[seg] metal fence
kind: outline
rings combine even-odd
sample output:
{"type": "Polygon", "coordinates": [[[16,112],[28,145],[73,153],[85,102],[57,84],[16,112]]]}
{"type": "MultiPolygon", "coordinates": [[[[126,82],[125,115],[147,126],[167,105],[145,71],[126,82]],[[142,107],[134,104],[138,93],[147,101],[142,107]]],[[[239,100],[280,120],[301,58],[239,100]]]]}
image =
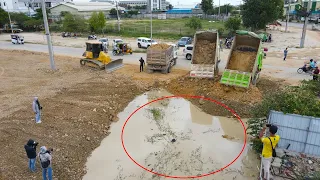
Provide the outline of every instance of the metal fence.
{"type": "Polygon", "coordinates": [[[274,124],[278,126],[278,132],[276,133],[280,135],[280,140],[278,144],[278,148],[284,149],[288,148],[288,150],[307,154],[312,155],[320,156],[320,118],[311,117],[298,115],[294,114],[285,114],[281,112],[271,111],[269,115],[269,120],[268,118],[269,123],[274,124]]]}

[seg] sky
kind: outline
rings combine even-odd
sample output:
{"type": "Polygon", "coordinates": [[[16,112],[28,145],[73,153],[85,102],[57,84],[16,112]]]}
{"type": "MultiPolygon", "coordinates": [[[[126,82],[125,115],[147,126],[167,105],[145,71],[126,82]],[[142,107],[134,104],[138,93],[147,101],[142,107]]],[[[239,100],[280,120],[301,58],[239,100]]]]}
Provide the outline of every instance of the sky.
{"type": "MultiPolygon", "coordinates": [[[[192,8],[197,4],[201,2],[201,0],[166,0],[169,2],[175,7],[177,8],[181,7],[180,8],[184,7],[187,8],[192,8]]],[[[240,4],[240,0],[220,0],[220,5],[222,5],[230,3],[232,5],[238,5],[240,4]]],[[[74,0],[74,2],[87,2],[90,0],[74,0]]],[[[214,5],[217,6],[219,5],[219,0],[212,0],[214,1],[214,5]]]]}

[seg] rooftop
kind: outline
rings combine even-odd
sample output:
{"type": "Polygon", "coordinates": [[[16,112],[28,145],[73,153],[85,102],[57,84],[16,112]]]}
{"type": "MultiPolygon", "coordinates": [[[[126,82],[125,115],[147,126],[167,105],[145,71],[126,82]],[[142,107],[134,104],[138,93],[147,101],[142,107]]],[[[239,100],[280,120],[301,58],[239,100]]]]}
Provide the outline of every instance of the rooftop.
{"type": "MultiPolygon", "coordinates": [[[[79,11],[107,11],[113,8],[115,8],[117,7],[113,4],[106,2],[77,2],[79,3],[65,2],[67,3],[62,3],[58,5],[51,8],[49,9],[52,9],[59,6],[64,5],[78,10],[79,11]]],[[[118,6],[119,10],[124,10],[124,8],[118,6]]]]}

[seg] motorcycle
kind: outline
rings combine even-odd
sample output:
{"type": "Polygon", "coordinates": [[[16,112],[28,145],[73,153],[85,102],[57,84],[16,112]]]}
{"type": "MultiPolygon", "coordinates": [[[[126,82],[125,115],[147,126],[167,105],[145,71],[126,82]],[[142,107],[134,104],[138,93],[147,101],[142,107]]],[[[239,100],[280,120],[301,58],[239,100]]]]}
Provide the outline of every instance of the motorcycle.
{"type": "Polygon", "coordinates": [[[95,35],[89,35],[88,38],[88,40],[96,40],[97,38],[97,36],[95,35]]]}
{"type": "Polygon", "coordinates": [[[113,53],[114,56],[121,55],[119,56],[123,56],[124,55],[122,51],[122,50],[117,49],[119,50],[115,49],[114,49],[112,53],[113,53]]]}
{"type": "Polygon", "coordinates": [[[226,44],[226,48],[229,49],[231,48],[232,42],[228,40],[226,44]]]}
{"type": "Polygon", "coordinates": [[[297,72],[300,74],[304,73],[311,74],[312,76],[314,69],[315,68],[307,68],[307,67],[306,63],[303,67],[298,68],[297,72]]]}

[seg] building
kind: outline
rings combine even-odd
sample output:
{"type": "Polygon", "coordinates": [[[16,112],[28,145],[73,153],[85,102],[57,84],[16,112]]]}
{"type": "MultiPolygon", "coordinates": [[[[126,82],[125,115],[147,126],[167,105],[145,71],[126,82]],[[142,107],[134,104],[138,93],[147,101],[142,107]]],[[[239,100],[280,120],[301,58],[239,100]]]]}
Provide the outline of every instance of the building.
{"type": "MultiPolygon", "coordinates": [[[[0,7],[7,11],[12,12],[23,13],[30,14],[34,14],[36,9],[37,9],[41,8],[42,0],[0,0],[0,7]]],[[[49,8],[57,5],[63,2],[71,2],[74,0],[45,0],[46,7],[49,8]]]]}
{"type": "Polygon", "coordinates": [[[147,0],[122,0],[122,1],[120,0],[119,3],[119,5],[132,6],[132,7],[137,6],[143,6],[147,5],[147,0]]]}
{"type": "Polygon", "coordinates": [[[167,6],[167,4],[166,0],[147,0],[147,9],[149,13],[151,9],[154,10],[161,10],[159,11],[164,10],[162,11],[166,10],[167,6]]]}
{"type": "MultiPolygon", "coordinates": [[[[97,12],[101,11],[106,14],[104,15],[109,15],[109,11],[113,8],[117,8],[116,7],[117,6],[111,3],[103,2],[94,2],[78,3],[74,3],[69,2],[65,3],[61,3],[58,5],[51,8],[50,9],[50,18],[54,20],[59,20],[60,18],[61,12],[69,12],[72,14],[81,16],[87,19],[89,19],[91,16],[93,12],[97,12]]],[[[125,10],[124,8],[120,7],[118,7],[119,10],[125,10]]]]}
{"type": "MultiPolygon", "coordinates": [[[[302,5],[304,7],[308,7],[308,4],[309,0],[285,0],[284,3],[284,15],[288,15],[288,10],[290,18],[296,19],[297,17],[297,11],[295,10],[297,5],[302,5]]],[[[311,9],[311,16],[313,16],[320,17],[320,0],[312,0],[311,9]]]]}

